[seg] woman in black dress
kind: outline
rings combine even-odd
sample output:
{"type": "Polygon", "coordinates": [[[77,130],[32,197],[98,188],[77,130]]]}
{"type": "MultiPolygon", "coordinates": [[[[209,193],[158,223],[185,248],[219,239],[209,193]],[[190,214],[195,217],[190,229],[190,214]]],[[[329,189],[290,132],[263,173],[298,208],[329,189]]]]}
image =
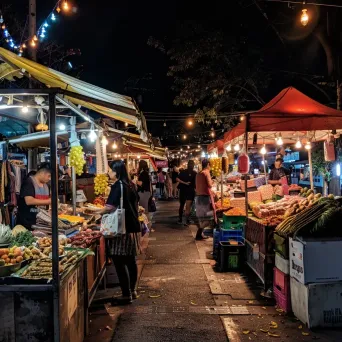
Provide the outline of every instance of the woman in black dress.
{"type": "Polygon", "coordinates": [[[116,160],[111,165],[111,169],[109,173],[110,178],[116,182],[112,186],[104,212],[112,212],[120,206],[121,190],[121,182],[123,187],[123,207],[125,210],[125,216],[126,234],[116,237],[108,238],[107,252],[112,258],[119,280],[123,296],[114,298],[112,304],[115,305],[132,303],[132,299],[137,299],[136,287],[137,283],[137,268],[136,257],[140,252],[141,227],[138,218],[138,205],[139,197],[132,182],[129,177],[125,164],[120,160],[116,160]]]}

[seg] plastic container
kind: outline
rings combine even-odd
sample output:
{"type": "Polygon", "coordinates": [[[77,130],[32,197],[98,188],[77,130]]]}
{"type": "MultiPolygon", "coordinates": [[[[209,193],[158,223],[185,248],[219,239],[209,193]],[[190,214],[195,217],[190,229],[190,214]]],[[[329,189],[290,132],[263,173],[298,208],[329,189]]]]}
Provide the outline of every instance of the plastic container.
{"type": "Polygon", "coordinates": [[[291,301],[290,280],[290,276],[285,274],[275,267],[274,268],[274,274],[273,287],[274,295],[277,305],[280,309],[284,310],[284,312],[288,313],[292,311],[291,301]]]}
{"type": "Polygon", "coordinates": [[[237,239],[238,245],[232,244],[228,241],[221,241],[219,245],[218,262],[218,270],[221,272],[235,271],[241,269],[243,265],[244,261],[245,251],[245,245],[243,239],[237,239]]]}
{"type": "Polygon", "coordinates": [[[283,258],[280,254],[276,252],[275,257],[275,264],[276,268],[280,270],[282,272],[287,275],[289,275],[290,271],[290,266],[289,259],[287,259],[283,258]]]}
{"type": "Polygon", "coordinates": [[[243,238],[243,229],[237,230],[233,229],[235,230],[222,230],[218,233],[220,234],[219,241],[226,242],[230,240],[230,239],[237,240],[243,238]]]}
{"type": "Polygon", "coordinates": [[[223,215],[223,225],[222,229],[225,230],[242,230],[244,227],[246,221],[246,217],[244,216],[231,216],[223,215]]]}

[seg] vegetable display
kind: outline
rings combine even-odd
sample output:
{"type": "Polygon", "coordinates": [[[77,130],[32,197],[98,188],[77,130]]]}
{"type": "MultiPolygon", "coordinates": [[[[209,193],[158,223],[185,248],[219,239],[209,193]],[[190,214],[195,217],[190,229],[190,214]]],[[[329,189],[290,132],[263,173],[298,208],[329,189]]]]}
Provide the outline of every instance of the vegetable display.
{"type": "Polygon", "coordinates": [[[0,244],[9,244],[11,241],[12,237],[12,233],[10,227],[2,224],[0,224],[0,244]]]}
{"type": "Polygon", "coordinates": [[[36,239],[30,231],[26,231],[24,232],[20,232],[13,238],[11,242],[11,246],[25,246],[27,247],[31,245],[36,241],[36,239]]]}
{"type": "Polygon", "coordinates": [[[229,216],[246,216],[246,212],[243,210],[239,208],[233,208],[223,213],[224,215],[229,216]]]}
{"type": "Polygon", "coordinates": [[[90,246],[98,239],[102,236],[102,233],[89,230],[89,231],[80,232],[80,233],[76,235],[71,237],[70,240],[72,246],[80,248],[86,248],[90,246]]]}

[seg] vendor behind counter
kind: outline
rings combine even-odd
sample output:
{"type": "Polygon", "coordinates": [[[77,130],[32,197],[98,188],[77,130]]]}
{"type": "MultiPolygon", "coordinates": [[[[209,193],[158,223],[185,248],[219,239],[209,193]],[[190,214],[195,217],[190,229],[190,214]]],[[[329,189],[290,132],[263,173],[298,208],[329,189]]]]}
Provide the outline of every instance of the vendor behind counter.
{"type": "Polygon", "coordinates": [[[282,185],[281,178],[286,177],[287,177],[288,181],[288,184],[290,184],[289,179],[290,174],[290,170],[289,170],[284,167],[283,166],[283,159],[279,157],[278,157],[275,162],[274,167],[271,171],[269,175],[268,183],[274,185],[282,185]]]}

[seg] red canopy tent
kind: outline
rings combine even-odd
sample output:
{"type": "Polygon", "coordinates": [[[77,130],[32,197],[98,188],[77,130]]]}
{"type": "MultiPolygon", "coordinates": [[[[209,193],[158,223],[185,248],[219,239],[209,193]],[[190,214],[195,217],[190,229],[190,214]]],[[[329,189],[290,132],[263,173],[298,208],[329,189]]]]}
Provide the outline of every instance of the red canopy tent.
{"type": "Polygon", "coordinates": [[[207,146],[207,151],[208,153],[212,152],[215,148],[217,149],[217,153],[219,154],[223,154],[224,150],[224,140],[218,140],[212,143],[207,146]]]}
{"type": "MultiPolygon", "coordinates": [[[[330,131],[337,129],[342,129],[342,112],[327,106],[323,105],[316,101],[310,98],[293,87],[290,87],[283,90],[273,99],[259,110],[255,112],[246,115],[246,119],[224,135],[224,142],[227,143],[247,132],[256,132],[260,133],[265,132],[269,133],[286,132],[330,131]]],[[[322,138],[322,134],[319,136],[322,138]]]]}

